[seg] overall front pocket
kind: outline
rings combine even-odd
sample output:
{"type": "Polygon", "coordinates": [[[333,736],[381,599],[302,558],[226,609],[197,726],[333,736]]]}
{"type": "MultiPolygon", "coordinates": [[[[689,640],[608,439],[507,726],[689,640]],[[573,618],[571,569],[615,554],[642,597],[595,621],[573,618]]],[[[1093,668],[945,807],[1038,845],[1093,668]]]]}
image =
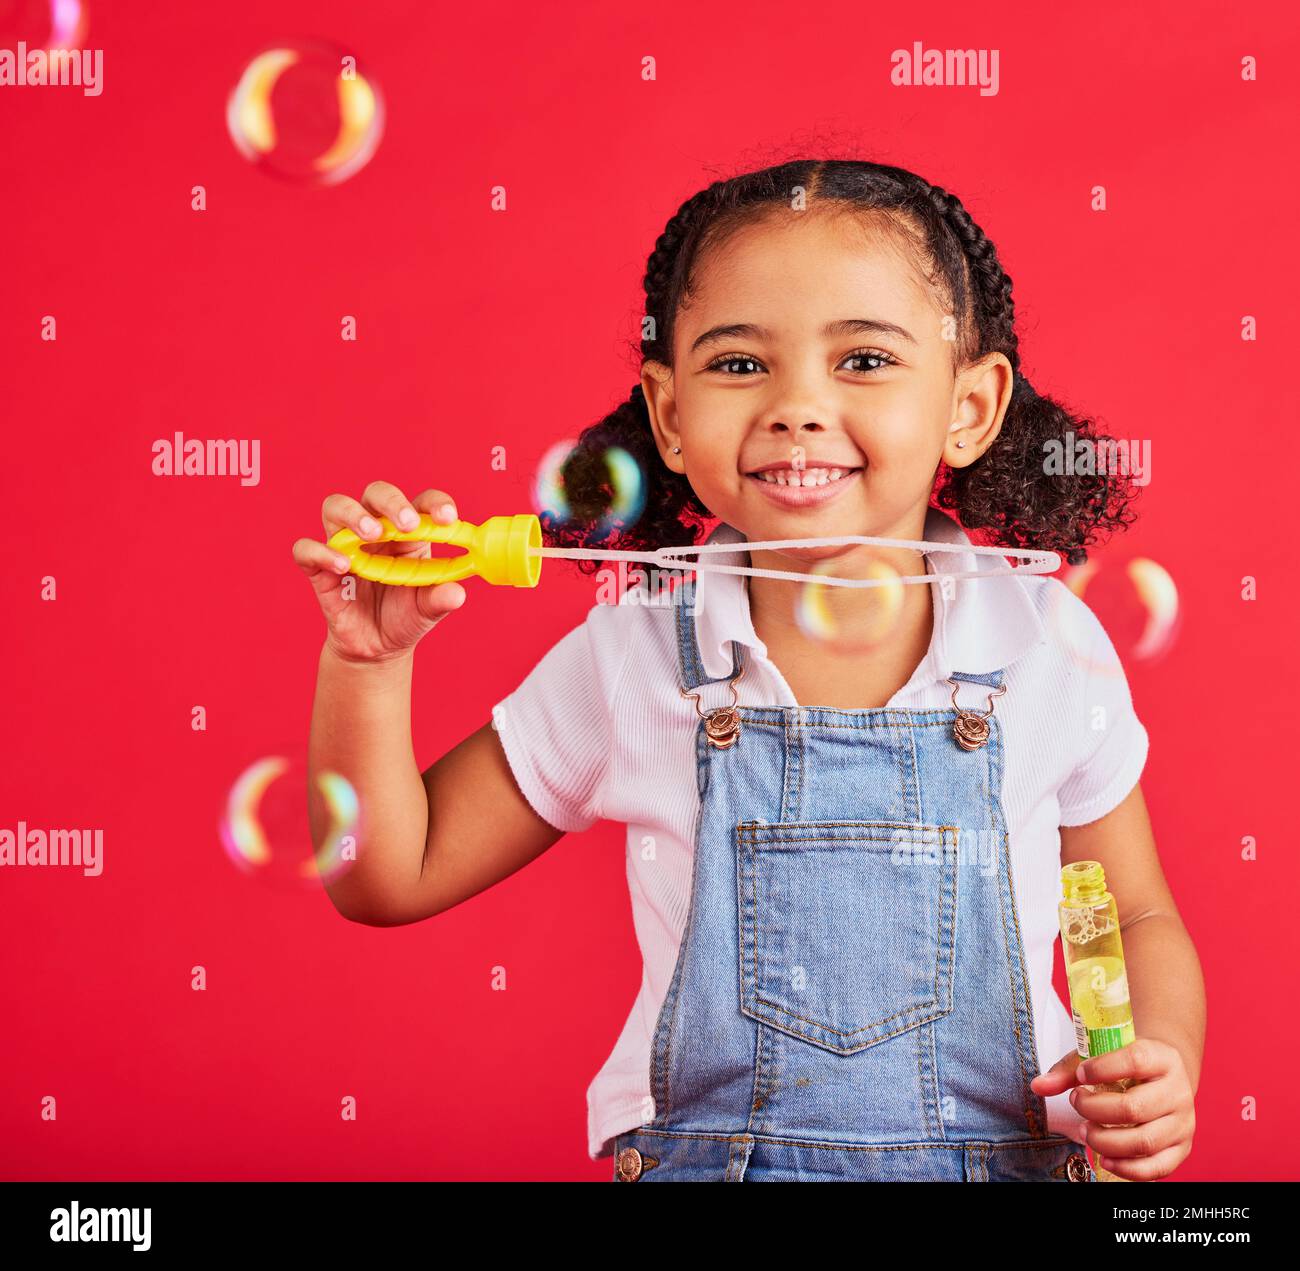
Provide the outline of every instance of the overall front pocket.
{"type": "Polygon", "coordinates": [[[850,1055],[952,1011],[958,872],[956,827],[861,821],[857,822],[743,822],[736,827],[741,1009],[746,1016],[837,1053],[850,1055]]]}

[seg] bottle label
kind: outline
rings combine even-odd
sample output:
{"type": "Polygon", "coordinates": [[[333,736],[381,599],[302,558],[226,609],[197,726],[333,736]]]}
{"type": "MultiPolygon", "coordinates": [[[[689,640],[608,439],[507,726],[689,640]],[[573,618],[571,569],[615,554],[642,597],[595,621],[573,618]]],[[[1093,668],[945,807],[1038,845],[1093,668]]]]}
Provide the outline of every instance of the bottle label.
{"type": "Polygon", "coordinates": [[[1090,1057],[1088,1042],[1087,1031],[1077,1010],[1072,1008],[1072,1015],[1076,1038],[1076,1048],[1080,1057],[1085,1059],[1090,1057]]]}
{"type": "Polygon", "coordinates": [[[1120,1048],[1135,1040],[1134,1026],[1130,1018],[1123,1025],[1098,1028],[1086,1028],[1086,1040],[1088,1048],[1088,1057],[1098,1056],[1120,1048]]]}

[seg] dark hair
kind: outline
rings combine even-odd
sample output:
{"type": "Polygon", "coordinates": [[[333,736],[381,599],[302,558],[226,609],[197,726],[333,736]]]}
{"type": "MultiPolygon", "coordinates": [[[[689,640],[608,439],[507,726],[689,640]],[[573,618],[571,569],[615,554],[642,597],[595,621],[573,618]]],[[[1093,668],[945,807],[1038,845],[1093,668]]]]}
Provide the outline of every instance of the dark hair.
{"type": "MultiPolygon", "coordinates": [[[[954,370],[995,351],[1006,355],[1015,373],[1012,397],[997,437],[986,453],[965,468],[941,466],[931,498],[937,506],[954,511],[965,530],[990,529],[989,540],[1010,547],[1059,551],[1070,564],[1082,564],[1099,531],[1126,528],[1134,518],[1128,507],[1138,491],[1125,473],[1053,475],[1045,471],[1045,442],[1067,446],[1067,431],[1101,448],[1112,440],[1096,433],[1093,420],[1077,417],[1052,398],[1039,395],[1021,371],[1010,280],[993,245],[955,196],[905,169],[861,160],[795,160],[714,182],[682,204],[658,238],[644,275],[645,309],[640,355],[671,367],[674,327],[679,304],[690,295],[694,262],[738,228],[795,205],[801,191],[805,206],[828,205],[826,210],[872,214],[900,238],[932,284],[938,286],[956,321],[954,370]]],[[[595,546],[594,527],[609,510],[615,493],[606,456],[612,446],[628,451],[642,472],[644,508],[634,523],[618,525],[597,545],[617,551],[645,551],[697,543],[711,512],[699,500],[686,477],[667,468],[657,450],[640,382],[625,401],[582,433],[560,470],[570,516],[563,520],[541,513],[545,541],[556,546],[595,546]]],[[[583,561],[578,566],[591,573],[600,563],[583,561]]]]}

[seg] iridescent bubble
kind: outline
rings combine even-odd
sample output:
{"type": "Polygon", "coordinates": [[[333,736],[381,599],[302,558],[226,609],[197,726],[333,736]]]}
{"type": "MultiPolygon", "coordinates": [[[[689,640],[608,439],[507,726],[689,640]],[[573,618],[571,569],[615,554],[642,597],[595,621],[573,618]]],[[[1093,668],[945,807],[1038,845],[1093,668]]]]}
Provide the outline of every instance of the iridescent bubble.
{"type": "MultiPolygon", "coordinates": [[[[608,501],[608,509],[591,527],[590,534],[594,542],[602,540],[615,530],[635,525],[645,508],[645,483],[640,466],[632,455],[622,447],[610,446],[603,453],[591,456],[592,471],[599,472],[599,483],[594,485],[608,501]]],[[[534,510],[548,514],[554,521],[562,523],[579,520],[580,512],[571,506],[565,486],[563,469],[579,443],[569,439],[557,443],[548,449],[540,462],[533,489],[534,510]]]]}
{"type": "MultiPolygon", "coordinates": [[[[877,647],[888,639],[897,626],[903,610],[904,586],[897,570],[884,559],[871,558],[863,575],[849,575],[881,580],[878,586],[858,589],[843,588],[811,580],[799,585],[795,606],[795,618],[799,629],[830,651],[845,654],[859,653],[877,647]]],[[[840,575],[843,567],[833,559],[816,562],[812,567],[777,565],[777,569],[792,568],[801,572],[840,575]]]]}
{"type": "MultiPolygon", "coordinates": [[[[1095,556],[1082,566],[1068,567],[1058,576],[1077,597],[1084,599],[1107,633],[1122,663],[1151,662],[1163,657],[1172,647],[1182,622],[1177,587],[1171,575],[1161,564],[1146,556],[1114,553],[1099,561],[1095,556]]],[[[1050,615],[1054,630],[1075,661],[1089,671],[1102,674],[1121,674],[1123,669],[1101,661],[1091,653],[1087,632],[1058,604],[1050,615]]]]}
{"type": "Polygon", "coordinates": [[[355,863],[361,812],[356,791],[348,781],[334,772],[320,772],[315,782],[320,806],[329,819],[328,829],[319,851],[313,851],[306,795],[308,788],[305,766],[281,756],[269,756],[252,763],[233,784],[219,826],[221,840],[232,861],[245,873],[276,885],[313,886],[338,878],[355,863]]]}
{"type": "Polygon", "coordinates": [[[545,512],[558,521],[568,521],[570,513],[565,495],[561,472],[565,460],[577,445],[576,440],[568,439],[554,444],[545,452],[539,464],[533,488],[534,510],[540,513],[545,512]]]}
{"type": "Polygon", "coordinates": [[[227,102],[227,128],[240,153],[272,174],[301,183],[328,185],[344,181],[366,164],[374,153],[382,136],[385,111],[382,96],[375,81],[361,70],[352,55],[331,46],[294,44],[265,49],[251,60],[227,102]]]}
{"type": "Polygon", "coordinates": [[[20,42],[26,45],[27,51],[42,50],[77,49],[83,47],[88,27],[87,6],[80,0],[0,0],[0,47],[15,50],[20,42]]]}

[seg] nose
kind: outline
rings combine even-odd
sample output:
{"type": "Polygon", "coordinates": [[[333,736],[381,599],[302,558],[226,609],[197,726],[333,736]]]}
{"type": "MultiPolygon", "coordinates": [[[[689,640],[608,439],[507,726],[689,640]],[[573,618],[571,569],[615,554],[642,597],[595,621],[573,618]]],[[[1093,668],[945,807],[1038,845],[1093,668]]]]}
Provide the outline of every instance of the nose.
{"type": "Polygon", "coordinates": [[[754,398],[758,412],[757,431],[768,434],[769,443],[779,447],[804,443],[822,445],[822,434],[837,430],[842,408],[835,384],[827,381],[824,367],[813,356],[806,362],[795,362],[763,384],[763,396],[754,398]]]}
{"type": "Polygon", "coordinates": [[[813,436],[823,433],[827,430],[823,424],[813,421],[793,425],[782,420],[772,420],[764,424],[764,428],[771,436],[784,436],[792,445],[801,443],[813,436]]]}
{"type": "Polygon", "coordinates": [[[769,430],[775,432],[792,432],[798,434],[806,432],[819,432],[824,431],[824,425],[816,422],[808,422],[793,426],[783,421],[775,420],[765,425],[769,430]]]}

